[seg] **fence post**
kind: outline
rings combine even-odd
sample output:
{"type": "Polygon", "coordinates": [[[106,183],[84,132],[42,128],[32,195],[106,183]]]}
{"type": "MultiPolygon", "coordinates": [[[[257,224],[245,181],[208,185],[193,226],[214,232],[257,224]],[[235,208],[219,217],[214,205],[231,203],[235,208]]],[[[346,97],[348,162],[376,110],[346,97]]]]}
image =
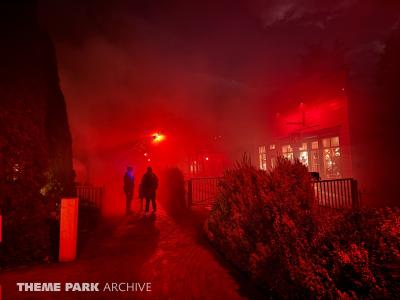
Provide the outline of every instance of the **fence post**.
{"type": "Polygon", "coordinates": [[[357,180],[353,179],[351,181],[351,188],[352,204],[352,208],[359,208],[358,188],[358,184],[357,180]]]}
{"type": "Polygon", "coordinates": [[[192,190],[193,186],[192,181],[190,178],[188,181],[188,185],[187,200],[188,206],[190,209],[192,205],[193,195],[192,190]]]}
{"type": "Polygon", "coordinates": [[[60,228],[60,234],[59,257],[59,261],[72,261],[76,259],[77,241],[78,213],[78,198],[63,198],[61,201],[60,228]]]}

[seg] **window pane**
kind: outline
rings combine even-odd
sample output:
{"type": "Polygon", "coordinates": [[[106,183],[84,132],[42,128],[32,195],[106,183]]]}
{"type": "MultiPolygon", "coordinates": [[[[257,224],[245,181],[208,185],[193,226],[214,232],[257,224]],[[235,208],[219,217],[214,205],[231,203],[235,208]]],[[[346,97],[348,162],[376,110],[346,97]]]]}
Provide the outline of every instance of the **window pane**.
{"type": "Polygon", "coordinates": [[[330,140],[328,137],[327,139],[323,139],[322,142],[323,143],[323,147],[326,148],[330,147],[330,140]]]}
{"type": "Polygon", "coordinates": [[[287,152],[289,153],[283,153],[283,157],[289,160],[293,161],[293,153],[291,152],[287,152]]]}
{"type": "Polygon", "coordinates": [[[308,166],[308,152],[306,151],[301,151],[299,157],[300,162],[306,166],[308,166]]]}
{"type": "Polygon", "coordinates": [[[276,163],[276,159],[277,158],[273,157],[271,159],[271,168],[275,168],[276,163]]]}
{"type": "Polygon", "coordinates": [[[314,149],[318,149],[318,141],[313,141],[311,145],[311,148],[314,149]]]}
{"type": "Polygon", "coordinates": [[[283,145],[282,148],[282,152],[284,153],[288,153],[293,152],[293,147],[292,149],[291,145],[283,145]]]}
{"type": "Polygon", "coordinates": [[[260,169],[265,170],[267,169],[266,162],[266,147],[264,146],[259,146],[259,167],[260,169]]]}
{"type": "Polygon", "coordinates": [[[331,146],[334,147],[340,146],[339,145],[339,137],[334,137],[332,138],[331,139],[331,146]]]}
{"type": "Polygon", "coordinates": [[[275,150],[275,144],[271,144],[269,148],[271,150],[275,150]]]}
{"type": "Polygon", "coordinates": [[[319,161],[319,157],[318,150],[314,150],[312,151],[311,152],[311,162],[310,171],[316,172],[320,172],[319,161]]]}
{"type": "Polygon", "coordinates": [[[340,157],[340,148],[338,147],[336,148],[334,148],[334,154],[336,157],[340,157]]]}
{"type": "Polygon", "coordinates": [[[299,150],[307,150],[307,143],[302,143],[301,147],[299,147],[299,150]]]}
{"type": "Polygon", "coordinates": [[[329,149],[324,149],[324,169],[326,176],[328,179],[339,178],[341,177],[340,166],[340,148],[331,148],[329,149]]]}

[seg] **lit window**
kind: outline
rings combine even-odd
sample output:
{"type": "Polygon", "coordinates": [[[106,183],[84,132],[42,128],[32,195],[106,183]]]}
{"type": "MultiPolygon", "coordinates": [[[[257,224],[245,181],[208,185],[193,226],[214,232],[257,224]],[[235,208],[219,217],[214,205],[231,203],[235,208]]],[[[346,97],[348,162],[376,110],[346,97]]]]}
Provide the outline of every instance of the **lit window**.
{"type": "Polygon", "coordinates": [[[317,172],[320,173],[320,168],[319,157],[320,157],[318,149],[319,145],[318,146],[318,141],[312,141],[311,144],[311,149],[312,149],[310,153],[310,160],[309,171],[313,172],[317,172]]]}
{"type": "Polygon", "coordinates": [[[275,168],[277,160],[276,157],[272,157],[270,160],[272,170],[274,168],[275,168]]]}
{"type": "Polygon", "coordinates": [[[331,147],[335,147],[339,146],[339,137],[335,137],[331,138],[331,147]]]}
{"type": "Polygon", "coordinates": [[[323,147],[326,148],[330,147],[330,138],[326,138],[322,140],[323,147]]]}
{"type": "Polygon", "coordinates": [[[314,149],[318,149],[318,141],[313,141],[311,144],[311,148],[314,149]]]}
{"type": "Polygon", "coordinates": [[[267,170],[267,162],[266,151],[266,147],[264,146],[259,146],[259,168],[263,170],[267,170]]]}
{"type": "Polygon", "coordinates": [[[307,143],[302,143],[301,147],[299,147],[300,152],[299,153],[299,159],[301,163],[308,167],[308,158],[307,143]]]}
{"type": "Polygon", "coordinates": [[[271,144],[269,147],[270,150],[275,150],[276,148],[275,144],[271,144]]]}
{"type": "Polygon", "coordinates": [[[307,143],[302,143],[300,147],[299,146],[299,150],[302,150],[300,151],[304,150],[303,151],[306,150],[307,150],[307,143]]]}
{"type": "Polygon", "coordinates": [[[292,149],[291,145],[283,145],[282,148],[282,152],[285,153],[289,152],[293,152],[293,147],[292,149]]]}
{"type": "Polygon", "coordinates": [[[282,148],[282,153],[283,157],[289,160],[293,161],[294,156],[293,153],[293,147],[292,149],[291,145],[283,145],[282,148]]]}
{"type": "Polygon", "coordinates": [[[324,147],[323,152],[324,170],[327,178],[340,178],[341,176],[340,158],[341,154],[340,150],[339,137],[334,137],[323,139],[323,145],[324,147]]]}

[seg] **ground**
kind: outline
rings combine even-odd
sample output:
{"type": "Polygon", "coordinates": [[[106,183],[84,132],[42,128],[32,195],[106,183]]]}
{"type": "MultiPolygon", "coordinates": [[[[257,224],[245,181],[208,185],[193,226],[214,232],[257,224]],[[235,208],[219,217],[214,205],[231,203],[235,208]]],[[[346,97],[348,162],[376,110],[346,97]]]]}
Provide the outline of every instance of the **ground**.
{"type": "Polygon", "coordinates": [[[104,219],[91,237],[82,248],[77,260],[70,263],[58,263],[26,267],[0,273],[0,281],[3,292],[3,299],[142,299],[239,299],[260,298],[258,291],[240,274],[231,269],[213,250],[202,235],[201,226],[205,214],[192,211],[178,220],[169,216],[161,207],[155,216],[144,216],[136,212],[131,215],[104,219]],[[99,282],[103,284],[107,282],[152,282],[152,292],[86,293],[17,292],[16,282],[99,282]]]}

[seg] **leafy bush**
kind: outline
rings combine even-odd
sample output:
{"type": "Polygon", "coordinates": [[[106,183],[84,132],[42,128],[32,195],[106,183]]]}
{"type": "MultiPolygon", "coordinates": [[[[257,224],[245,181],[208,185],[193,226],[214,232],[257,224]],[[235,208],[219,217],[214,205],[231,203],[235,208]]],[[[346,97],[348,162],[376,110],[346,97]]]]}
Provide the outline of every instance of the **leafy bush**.
{"type": "Polygon", "coordinates": [[[49,259],[50,236],[47,221],[50,214],[48,204],[45,197],[40,193],[40,189],[46,184],[44,173],[47,167],[47,153],[45,136],[40,127],[40,113],[34,108],[27,108],[16,100],[14,105],[9,107],[0,112],[0,125],[2,129],[1,136],[3,143],[0,147],[0,206],[3,216],[3,231],[4,235],[0,253],[0,267],[11,264],[19,264],[32,261],[40,261],[49,259]]]}
{"type": "Polygon", "coordinates": [[[396,208],[388,208],[384,209],[364,209],[346,212],[340,215],[320,232],[316,237],[313,246],[315,250],[315,256],[319,259],[318,263],[329,271],[330,276],[339,290],[346,291],[359,297],[382,298],[383,296],[396,295],[400,292],[399,276],[400,254],[400,210],[396,208]]]}
{"type": "Polygon", "coordinates": [[[256,169],[245,160],[235,168],[225,173],[220,183],[220,192],[210,215],[205,225],[205,230],[209,239],[222,254],[237,267],[247,273],[273,296],[280,298],[355,298],[360,296],[369,297],[395,294],[397,284],[392,275],[385,273],[399,257],[399,228],[398,211],[374,212],[369,211],[349,212],[339,216],[321,220],[314,209],[314,195],[308,171],[298,160],[293,163],[281,158],[273,171],[269,172],[256,169]]]}
{"type": "Polygon", "coordinates": [[[37,8],[34,1],[22,5],[16,2],[9,2],[0,9],[2,45],[0,52],[1,67],[0,72],[0,209],[3,216],[4,239],[0,246],[0,266],[47,260],[51,253],[49,244],[51,243],[49,226],[55,230],[49,219],[61,196],[73,196],[75,192],[74,185],[74,174],[72,168],[72,147],[65,102],[60,88],[55,51],[49,36],[40,27],[36,17],[37,8]]]}

